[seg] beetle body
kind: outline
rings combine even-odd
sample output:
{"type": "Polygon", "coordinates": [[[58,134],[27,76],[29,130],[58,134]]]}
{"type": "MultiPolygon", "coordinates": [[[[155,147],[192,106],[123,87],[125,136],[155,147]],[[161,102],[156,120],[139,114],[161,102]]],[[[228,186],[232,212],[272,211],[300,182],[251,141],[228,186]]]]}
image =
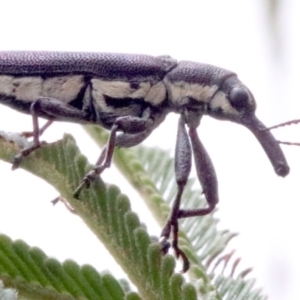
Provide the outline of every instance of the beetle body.
{"type": "Polygon", "coordinates": [[[104,53],[87,53],[31,52],[1,52],[0,57],[0,101],[15,109],[30,113],[30,105],[39,98],[44,97],[58,100],[62,106],[68,105],[82,112],[82,116],[69,114],[65,115],[59,113],[59,109],[53,113],[43,111],[45,118],[61,121],[70,121],[84,123],[97,123],[107,128],[111,127],[117,117],[128,115],[138,117],[142,115],[144,109],[149,106],[158,107],[166,100],[166,90],[162,82],[165,75],[173,66],[176,62],[144,55],[128,55],[104,53]]]}
{"type": "Polygon", "coordinates": [[[235,73],[215,66],[187,61],[177,61],[168,56],[153,57],[145,55],[106,53],[42,52],[0,52],[0,103],[33,116],[33,131],[34,145],[17,155],[12,166],[17,167],[22,158],[40,146],[39,137],[43,131],[38,125],[38,116],[53,121],[64,121],[97,124],[111,130],[110,138],[94,169],[88,173],[74,193],[77,198],[81,189],[86,186],[111,163],[114,147],[129,147],[139,144],[161,123],[170,111],[180,114],[176,147],[175,168],[178,191],[170,216],[162,234],[163,239],[162,244],[163,251],[167,250],[169,246],[167,241],[172,231],[174,239],[172,244],[177,256],[181,256],[184,261],[184,270],[188,269],[188,260],[177,244],[178,232],[178,219],[186,217],[204,215],[212,211],[219,200],[216,174],[209,156],[199,138],[196,130],[203,115],[208,115],[217,119],[231,121],[245,126],[252,131],[264,149],[278,175],[283,176],[288,175],[289,169],[282,151],[273,136],[255,116],[256,103],[252,94],[240,81],[235,73]],[[192,152],[193,153],[198,177],[208,204],[207,208],[187,210],[180,209],[181,196],[190,172],[192,152]]]}

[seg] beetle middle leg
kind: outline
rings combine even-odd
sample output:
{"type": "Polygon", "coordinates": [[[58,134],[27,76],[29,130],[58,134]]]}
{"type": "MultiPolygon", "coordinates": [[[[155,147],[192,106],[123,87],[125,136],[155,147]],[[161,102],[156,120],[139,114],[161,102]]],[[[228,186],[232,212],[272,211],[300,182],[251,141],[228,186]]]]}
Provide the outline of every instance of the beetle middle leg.
{"type": "Polygon", "coordinates": [[[115,147],[130,147],[138,144],[146,138],[150,134],[152,130],[153,120],[147,116],[143,118],[129,116],[125,116],[117,118],[113,126],[111,127],[109,139],[100,156],[94,168],[89,172],[85,176],[79,185],[74,192],[73,196],[79,199],[79,195],[82,189],[87,187],[88,188],[91,182],[95,180],[105,169],[110,167],[115,147]],[[123,131],[124,133],[117,136],[117,131],[123,131]]]}

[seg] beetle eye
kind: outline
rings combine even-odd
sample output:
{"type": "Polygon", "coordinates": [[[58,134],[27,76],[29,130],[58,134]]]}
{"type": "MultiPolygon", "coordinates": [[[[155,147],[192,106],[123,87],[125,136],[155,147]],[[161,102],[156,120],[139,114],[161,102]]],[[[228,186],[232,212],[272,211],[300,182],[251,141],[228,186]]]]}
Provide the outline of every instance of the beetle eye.
{"type": "Polygon", "coordinates": [[[229,98],[230,102],[234,108],[235,108],[238,110],[245,108],[248,106],[248,102],[249,96],[247,92],[244,88],[236,87],[230,91],[229,98]]]}

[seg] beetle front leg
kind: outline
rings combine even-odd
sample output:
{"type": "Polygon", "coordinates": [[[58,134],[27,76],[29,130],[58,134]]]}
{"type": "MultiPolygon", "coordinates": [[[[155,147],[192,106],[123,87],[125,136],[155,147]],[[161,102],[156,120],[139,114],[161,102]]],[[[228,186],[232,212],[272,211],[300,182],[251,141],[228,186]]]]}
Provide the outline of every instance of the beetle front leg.
{"type": "Polygon", "coordinates": [[[190,209],[180,210],[178,213],[178,218],[181,218],[206,215],[212,212],[218,202],[218,185],[216,173],[212,162],[206,150],[200,140],[197,133],[196,128],[191,126],[189,129],[189,134],[192,146],[194,158],[195,165],[198,178],[201,184],[203,190],[203,194],[205,195],[208,206],[207,208],[195,209],[190,209]]]}
{"type": "Polygon", "coordinates": [[[186,272],[189,268],[189,262],[187,257],[183,251],[178,247],[178,219],[183,218],[197,216],[202,216],[208,214],[213,211],[218,201],[218,190],[217,179],[214,167],[210,158],[199,138],[196,129],[199,122],[199,117],[190,114],[186,116],[182,115],[179,121],[175,157],[175,170],[178,189],[176,197],[172,207],[171,213],[166,225],[163,229],[161,236],[164,238],[161,242],[163,252],[166,253],[171,245],[167,242],[172,231],[173,237],[172,246],[177,257],[181,257],[183,260],[183,266],[182,273],[186,272]],[[180,203],[183,191],[189,176],[191,168],[191,160],[192,152],[193,150],[194,159],[198,178],[202,186],[204,195],[208,204],[208,208],[194,209],[180,209],[180,203]],[[185,126],[185,122],[189,127],[189,134],[188,136],[185,126]],[[192,149],[191,151],[190,141],[192,145],[192,149]]]}
{"type": "Polygon", "coordinates": [[[161,235],[163,238],[161,242],[162,250],[166,254],[170,246],[168,240],[172,231],[173,236],[172,247],[174,249],[176,257],[181,257],[183,260],[183,264],[182,273],[186,272],[189,268],[189,263],[188,259],[182,250],[178,247],[178,220],[180,211],[180,204],[183,191],[188,179],[191,169],[191,158],[192,154],[188,135],[186,130],[185,125],[184,117],[182,115],[179,120],[176,144],[175,155],[175,168],[176,180],[178,188],[177,194],[171,210],[171,212],[166,225],[163,229],[161,235]]]}
{"type": "Polygon", "coordinates": [[[91,182],[95,180],[105,169],[110,167],[115,147],[130,147],[138,144],[148,136],[152,130],[151,131],[151,126],[153,123],[152,119],[148,118],[141,118],[129,116],[126,116],[117,118],[114,124],[111,129],[109,139],[100,156],[97,162],[95,167],[89,172],[85,176],[79,185],[74,192],[73,196],[78,199],[80,193],[83,188],[88,188],[91,182]],[[118,131],[123,131],[124,133],[118,136],[116,135],[118,131]]]}

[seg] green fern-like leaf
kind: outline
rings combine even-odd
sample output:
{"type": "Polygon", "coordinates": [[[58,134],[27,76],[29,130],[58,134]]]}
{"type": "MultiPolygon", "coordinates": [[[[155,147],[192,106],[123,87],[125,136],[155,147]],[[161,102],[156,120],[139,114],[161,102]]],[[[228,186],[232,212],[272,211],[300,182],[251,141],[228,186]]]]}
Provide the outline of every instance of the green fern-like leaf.
{"type": "MultiPolygon", "coordinates": [[[[243,277],[248,273],[250,269],[244,271],[235,278],[222,276],[224,275],[213,272],[209,272],[208,267],[220,260],[225,250],[227,245],[237,234],[227,231],[218,231],[217,226],[218,220],[212,214],[201,217],[183,219],[180,223],[180,245],[187,255],[193,264],[189,273],[193,281],[197,280],[205,284],[198,286],[198,292],[203,298],[212,299],[249,299],[247,298],[239,298],[239,294],[233,297],[234,290],[239,289],[242,295],[251,283],[251,287],[253,287],[253,280],[247,280],[243,277]]],[[[170,206],[175,197],[177,189],[174,173],[174,162],[167,151],[157,148],[150,148],[139,146],[131,150],[123,149],[117,149],[115,153],[115,157],[114,161],[123,174],[136,189],[143,198],[159,224],[164,225],[170,211],[170,206]]],[[[207,205],[203,196],[201,196],[201,190],[192,188],[196,179],[192,178],[189,181],[185,189],[182,199],[182,208],[203,207],[207,205]]],[[[96,126],[86,126],[85,129],[101,147],[106,143],[108,136],[107,132],[96,126]]],[[[253,288],[252,290],[247,292],[249,298],[253,292],[253,299],[268,299],[258,290],[253,288]]],[[[233,268],[234,261],[231,267],[233,268]]]]}
{"type": "MultiPolygon", "coordinates": [[[[206,267],[224,250],[225,246],[234,235],[227,232],[217,232],[216,227],[217,220],[209,216],[181,222],[182,232],[180,236],[181,247],[188,255],[192,263],[190,283],[186,283],[181,274],[174,273],[175,261],[171,255],[162,256],[159,244],[151,239],[136,214],[131,211],[130,202],[126,196],[122,195],[116,186],[104,184],[99,177],[90,188],[82,192],[80,201],[73,198],[72,193],[84,175],[91,167],[80,153],[73,139],[67,135],[63,140],[48,145],[38,150],[23,161],[21,167],[43,178],[56,188],[108,249],[127,274],[132,283],[137,287],[139,295],[122,289],[122,284],[114,279],[108,290],[113,292],[120,291],[112,299],[233,299],[260,299],[264,299],[259,292],[253,290],[253,281],[245,281],[241,276],[235,279],[215,274],[209,274],[206,267]],[[245,294],[249,298],[239,298],[245,294]]],[[[93,280],[94,288],[90,287],[82,269],[73,262],[66,261],[63,265],[41,254],[39,259],[28,258],[26,251],[16,251],[12,245],[3,251],[8,244],[15,245],[12,241],[0,245],[3,257],[0,269],[0,276],[8,287],[17,286],[18,291],[33,293],[32,285],[37,286],[36,290],[49,290],[67,297],[78,299],[111,299],[101,297],[101,292],[95,289],[102,277],[97,272],[97,279],[93,280]],[[6,257],[10,258],[11,264],[5,265],[6,257]],[[50,263],[50,269],[44,267],[45,261],[50,263]],[[24,285],[15,285],[16,280],[24,285]]],[[[125,149],[115,151],[115,162],[133,185],[140,193],[158,221],[163,225],[169,212],[169,204],[172,200],[176,187],[173,178],[173,162],[165,152],[139,148],[138,153],[125,149]]],[[[0,138],[0,157],[7,161],[20,150],[16,144],[0,138]]],[[[200,191],[193,191],[191,182],[186,190],[187,204],[190,208],[199,201],[200,191]]],[[[101,144],[107,140],[107,133],[96,127],[88,127],[92,135],[101,144]]],[[[23,245],[23,249],[29,249],[25,243],[15,242],[23,245]]],[[[33,299],[47,299],[38,297],[33,299]]]]}
{"type": "Polygon", "coordinates": [[[0,277],[6,286],[12,286],[17,289],[20,296],[30,299],[61,299],[65,300],[70,299],[125,299],[125,293],[122,288],[120,283],[111,275],[106,273],[100,274],[91,266],[87,265],[80,267],[74,261],[68,260],[61,264],[57,260],[47,257],[43,251],[37,248],[30,248],[27,244],[20,240],[13,242],[5,235],[0,235],[0,277]]]}

